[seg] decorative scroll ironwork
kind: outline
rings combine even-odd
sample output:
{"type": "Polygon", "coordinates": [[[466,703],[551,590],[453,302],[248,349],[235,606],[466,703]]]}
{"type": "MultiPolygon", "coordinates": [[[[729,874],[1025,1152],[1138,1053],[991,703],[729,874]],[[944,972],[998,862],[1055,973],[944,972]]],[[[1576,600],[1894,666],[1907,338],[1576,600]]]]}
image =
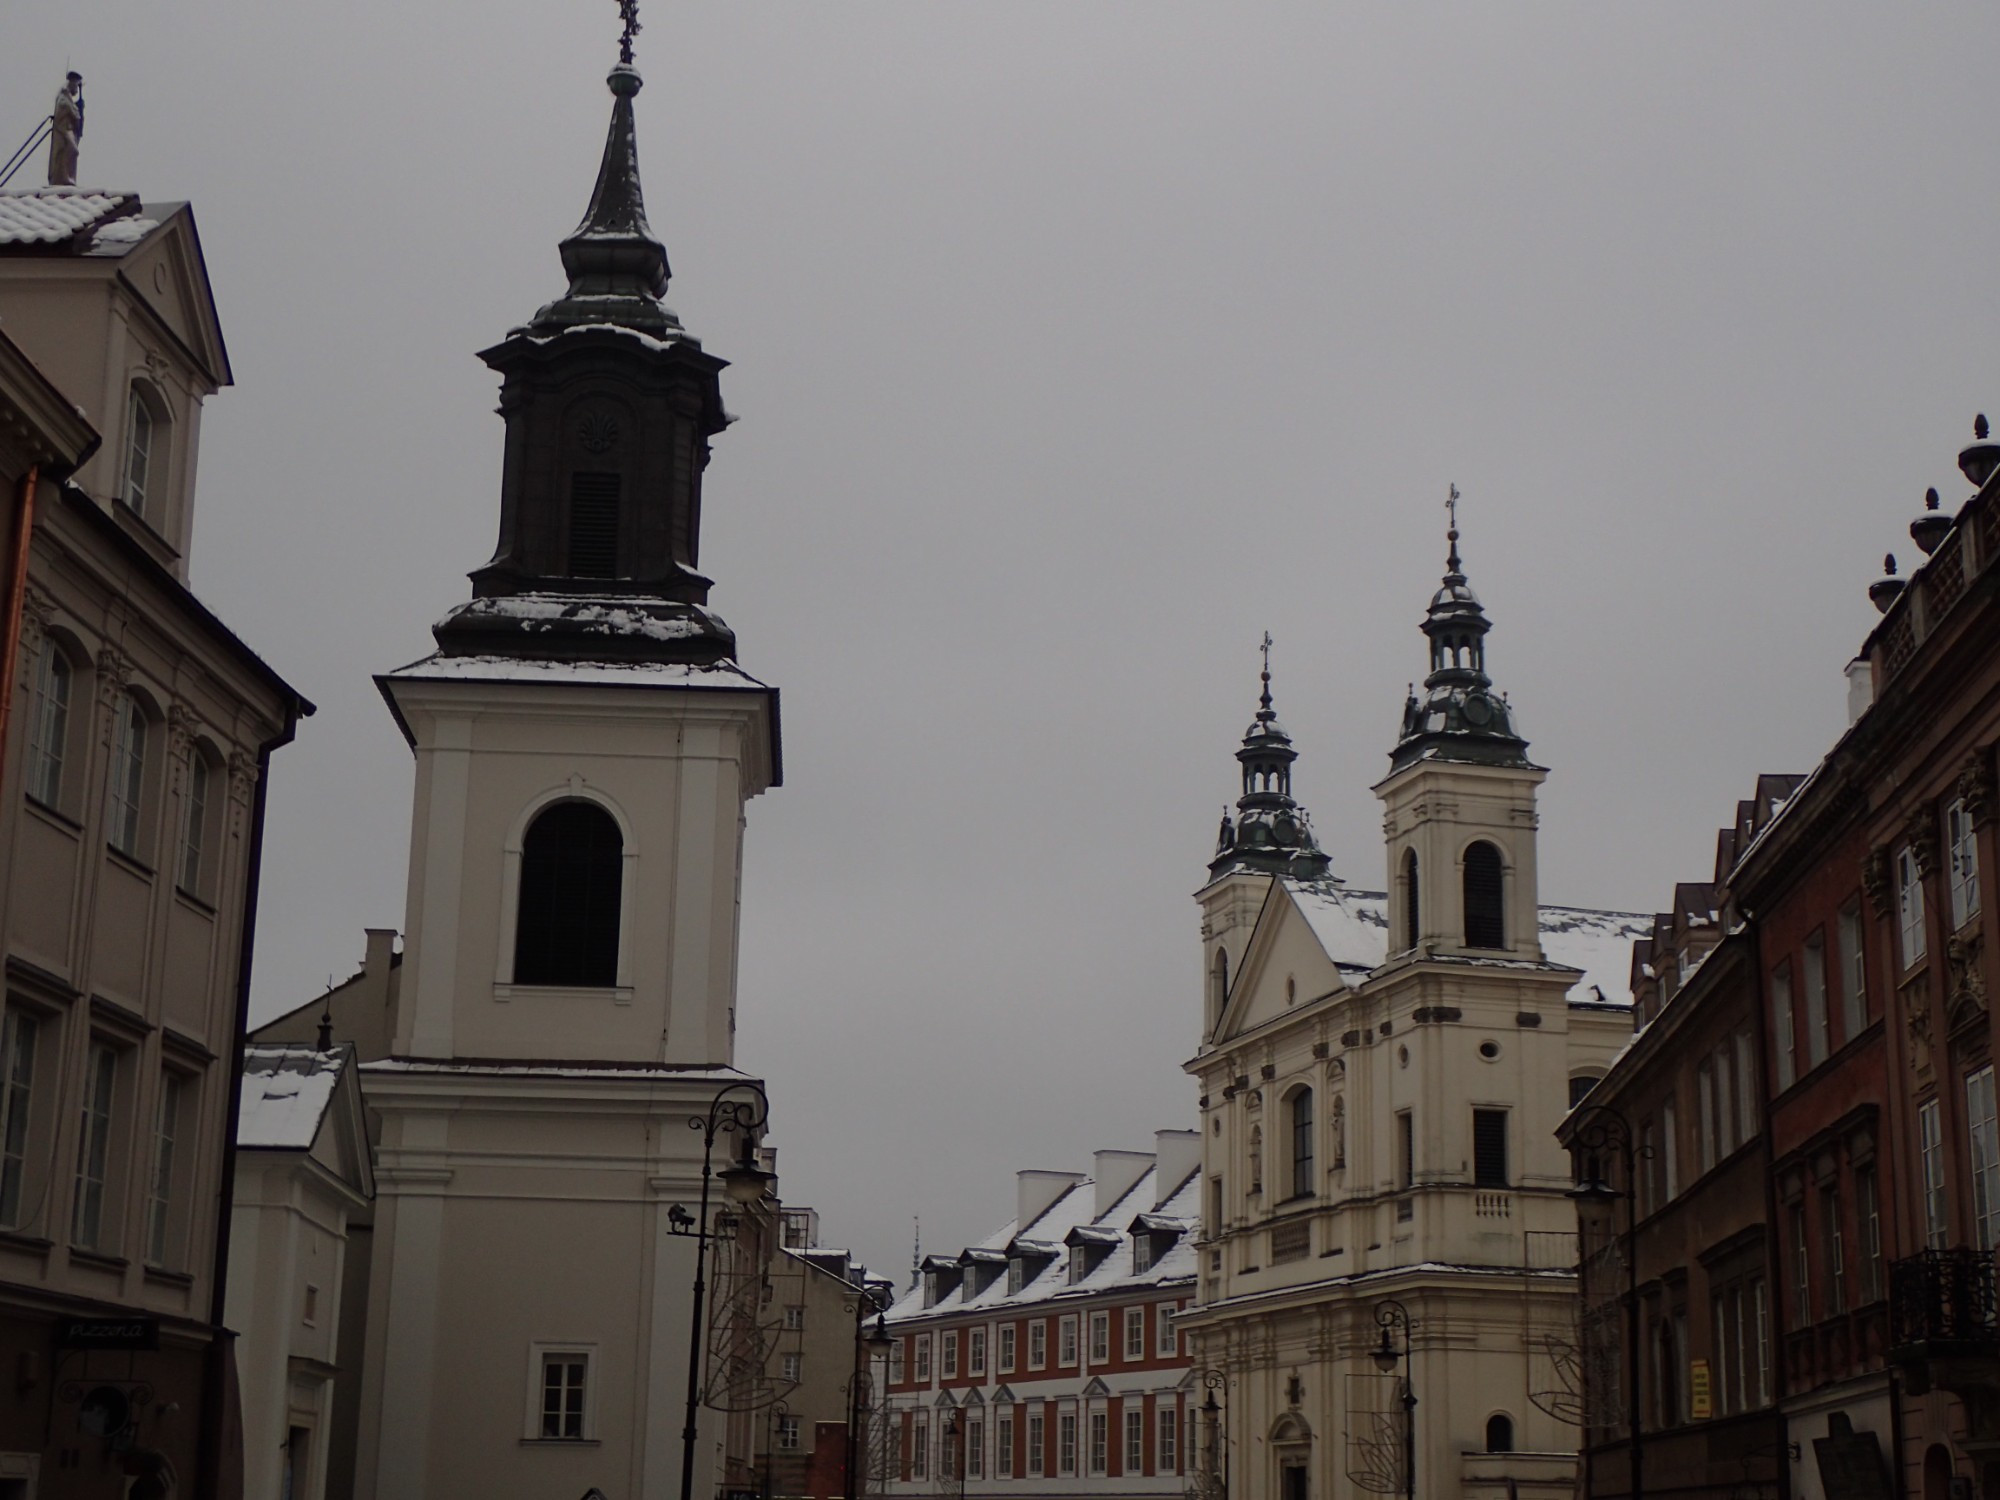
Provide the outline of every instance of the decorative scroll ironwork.
{"type": "Polygon", "coordinates": [[[2000,1305],[1996,1304],[1995,1266],[1992,1254],[1963,1247],[1952,1249],[1927,1249],[1890,1264],[1891,1343],[1896,1346],[1953,1344],[1966,1351],[2000,1351],[2000,1305]]]}
{"type": "MultiPolygon", "coordinates": [[[[1357,1488],[1372,1494],[1402,1494],[1405,1489],[1404,1459],[1405,1447],[1400,1406],[1393,1410],[1354,1410],[1350,1419],[1346,1476],[1357,1488]]],[[[1400,1386],[1399,1380],[1354,1375],[1351,1380],[1367,1381],[1377,1385],[1400,1386]]]]}

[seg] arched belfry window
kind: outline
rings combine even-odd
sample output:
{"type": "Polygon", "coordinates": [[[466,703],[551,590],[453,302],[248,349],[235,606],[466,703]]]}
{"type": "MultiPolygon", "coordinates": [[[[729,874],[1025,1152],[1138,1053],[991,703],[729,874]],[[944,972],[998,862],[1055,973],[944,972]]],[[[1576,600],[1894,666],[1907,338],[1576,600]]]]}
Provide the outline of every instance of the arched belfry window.
{"type": "Polygon", "coordinates": [[[1228,991],[1228,960],[1226,950],[1218,948],[1214,956],[1210,974],[1209,1006],[1211,1025],[1219,1021],[1228,991]]]}
{"type": "Polygon", "coordinates": [[[1311,1088],[1301,1088],[1291,1095],[1288,1101],[1289,1124],[1291,1132],[1291,1196],[1298,1197],[1314,1193],[1314,1131],[1313,1094],[1311,1088]]]}
{"type": "Polygon", "coordinates": [[[1499,851],[1492,843],[1481,841],[1471,845],[1465,852],[1463,881],[1465,945],[1470,948],[1505,949],[1506,943],[1503,902],[1503,862],[1499,851]]]}
{"type": "Polygon", "coordinates": [[[1405,891],[1405,936],[1404,946],[1412,950],[1418,945],[1421,932],[1419,861],[1414,848],[1406,850],[1403,862],[1403,872],[1405,891]]]}
{"type": "Polygon", "coordinates": [[[527,829],[522,848],[513,982],[526,985],[612,987],[617,983],[624,843],[617,823],[601,806],[583,800],[564,800],[545,808],[527,829]]]}
{"type": "Polygon", "coordinates": [[[1491,1453],[1510,1453],[1514,1451],[1514,1425],[1510,1416],[1504,1413],[1494,1413],[1486,1422],[1486,1452],[1491,1453]]]}

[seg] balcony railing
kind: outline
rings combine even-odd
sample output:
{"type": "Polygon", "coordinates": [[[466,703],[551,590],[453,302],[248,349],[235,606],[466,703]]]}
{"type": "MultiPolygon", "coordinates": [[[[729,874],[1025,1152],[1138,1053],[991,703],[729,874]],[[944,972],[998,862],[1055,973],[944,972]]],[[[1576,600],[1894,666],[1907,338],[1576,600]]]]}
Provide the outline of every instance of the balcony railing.
{"type": "Polygon", "coordinates": [[[1891,1343],[1904,1358],[1933,1358],[1946,1354],[1989,1354],[2000,1352],[2000,1303],[1996,1302],[1995,1264],[1993,1254],[1964,1247],[1944,1250],[1929,1249],[1895,1262],[1890,1267],[1891,1343]]]}

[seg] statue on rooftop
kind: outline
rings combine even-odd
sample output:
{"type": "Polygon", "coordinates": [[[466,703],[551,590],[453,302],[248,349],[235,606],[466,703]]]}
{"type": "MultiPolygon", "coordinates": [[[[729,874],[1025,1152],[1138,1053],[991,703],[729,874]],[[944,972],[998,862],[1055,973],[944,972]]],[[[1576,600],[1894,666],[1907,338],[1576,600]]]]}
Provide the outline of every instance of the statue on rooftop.
{"type": "Polygon", "coordinates": [[[76,182],[80,139],[84,125],[84,106],[81,75],[71,70],[56,97],[51,119],[48,182],[50,186],[73,186],[76,182]]]}

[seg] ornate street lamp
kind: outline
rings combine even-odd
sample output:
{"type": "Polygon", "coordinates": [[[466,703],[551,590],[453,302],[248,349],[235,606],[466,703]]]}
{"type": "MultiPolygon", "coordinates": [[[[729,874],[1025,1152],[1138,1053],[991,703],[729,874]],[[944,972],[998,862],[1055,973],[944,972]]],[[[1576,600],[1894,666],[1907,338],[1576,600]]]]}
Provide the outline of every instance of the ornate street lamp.
{"type": "Polygon", "coordinates": [[[769,1100],[760,1085],[746,1080],[727,1083],[715,1096],[704,1116],[690,1117],[688,1127],[703,1133],[702,1181],[698,1212],[691,1217],[678,1202],[668,1209],[669,1231],[697,1240],[685,1411],[680,1500],[692,1500],[694,1459],[701,1386],[706,1257],[709,1240],[725,1237],[734,1227],[734,1217],[718,1213],[711,1228],[709,1210],[713,1152],[718,1134],[735,1134],[741,1138],[736,1162],[720,1174],[728,1201],[744,1207],[760,1200],[775,1177],[758,1166],[755,1155],[757,1134],[769,1118],[769,1100]]]}
{"type": "Polygon", "coordinates": [[[1373,1353],[1373,1359],[1378,1369],[1385,1374],[1393,1373],[1398,1357],[1404,1362],[1404,1377],[1401,1403],[1404,1410],[1404,1429],[1403,1433],[1405,1494],[1408,1500],[1415,1500],[1415,1414],[1418,1401],[1414,1391],[1412,1348],[1412,1323],[1406,1307],[1399,1301],[1389,1298],[1376,1306],[1375,1316],[1381,1331],[1379,1344],[1373,1353]],[[1392,1342],[1391,1330],[1398,1327],[1402,1332],[1402,1346],[1399,1351],[1392,1342]]]}
{"type": "Polygon", "coordinates": [[[844,1500],[857,1500],[863,1491],[862,1460],[866,1452],[864,1430],[872,1421],[872,1366],[877,1359],[886,1359],[894,1341],[886,1326],[885,1317],[878,1308],[874,1327],[867,1328],[866,1313],[874,1304],[864,1288],[856,1294],[853,1310],[855,1314],[855,1360],[850,1379],[844,1500]]]}
{"type": "Polygon", "coordinates": [[[1188,1500],[1223,1500],[1227,1492],[1226,1441],[1224,1428],[1225,1406],[1217,1398],[1217,1391],[1227,1392],[1227,1375],[1223,1370],[1214,1368],[1197,1368],[1189,1372],[1199,1379],[1207,1392],[1198,1410],[1207,1434],[1198,1459],[1199,1465],[1187,1490],[1188,1500]]]}
{"type": "MultiPolygon", "coordinates": [[[[1627,1208],[1625,1319],[1626,1329],[1626,1398],[1629,1447],[1629,1494],[1632,1500],[1642,1500],[1643,1446],[1640,1425],[1640,1328],[1636,1247],[1637,1161],[1651,1152],[1636,1150],[1632,1128],[1627,1117],[1609,1105],[1586,1105],[1577,1110],[1570,1141],[1585,1174],[1568,1193],[1578,1206],[1580,1232],[1586,1222],[1600,1226],[1609,1237],[1616,1200],[1624,1198],[1627,1208]],[[1623,1165],[1625,1188],[1622,1192],[1603,1178],[1601,1164],[1605,1150],[1616,1150],[1623,1165]]],[[[1584,1263],[1580,1238],[1579,1264],[1584,1263]]]]}

